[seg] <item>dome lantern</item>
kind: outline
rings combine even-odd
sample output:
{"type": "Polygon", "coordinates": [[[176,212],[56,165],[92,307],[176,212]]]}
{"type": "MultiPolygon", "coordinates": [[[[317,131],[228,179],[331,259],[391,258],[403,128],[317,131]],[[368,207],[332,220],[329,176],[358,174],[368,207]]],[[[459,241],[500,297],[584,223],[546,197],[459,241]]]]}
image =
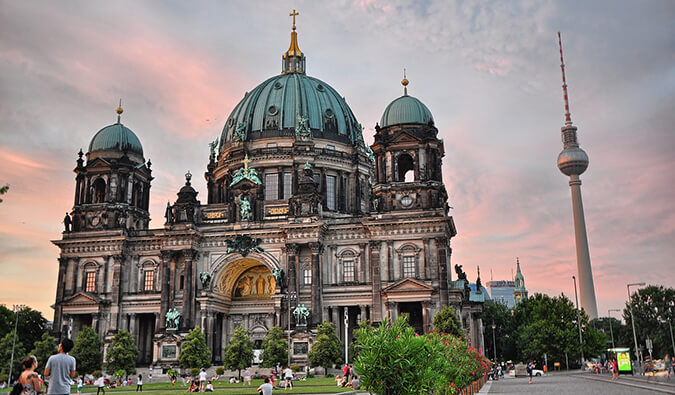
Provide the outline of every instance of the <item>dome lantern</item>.
{"type": "Polygon", "coordinates": [[[291,36],[291,40],[289,48],[282,56],[282,74],[295,73],[305,74],[305,56],[299,48],[295,23],[295,17],[300,14],[295,9],[288,15],[293,17],[293,22],[291,36]]]}

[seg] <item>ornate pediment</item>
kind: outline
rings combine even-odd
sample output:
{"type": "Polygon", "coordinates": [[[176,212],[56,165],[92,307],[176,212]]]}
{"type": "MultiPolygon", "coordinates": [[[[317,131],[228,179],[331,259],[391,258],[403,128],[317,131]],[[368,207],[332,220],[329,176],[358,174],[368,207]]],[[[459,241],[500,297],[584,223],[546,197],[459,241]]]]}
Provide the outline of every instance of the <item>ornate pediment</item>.
{"type": "Polygon", "coordinates": [[[433,287],[417,280],[410,278],[405,278],[383,289],[382,293],[390,295],[398,293],[421,292],[425,293],[429,293],[433,291],[433,287]]]}
{"type": "Polygon", "coordinates": [[[100,304],[103,300],[89,293],[83,292],[79,292],[63,300],[62,305],[65,306],[75,306],[92,305],[96,305],[100,304]]]}
{"type": "Polygon", "coordinates": [[[389,143],[389,144],[402,143],[417,143],[421,140],[416,137],[410,134],[405,131],[401,131],[396,135],[392,137],[389,143]]]}

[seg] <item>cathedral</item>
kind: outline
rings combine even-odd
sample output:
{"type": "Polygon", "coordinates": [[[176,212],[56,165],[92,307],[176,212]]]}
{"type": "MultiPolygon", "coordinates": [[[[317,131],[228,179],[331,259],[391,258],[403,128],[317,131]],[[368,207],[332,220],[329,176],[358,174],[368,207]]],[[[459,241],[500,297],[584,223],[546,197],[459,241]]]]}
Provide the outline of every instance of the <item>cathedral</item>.
{"type": "Polygon", "coordinates": [[[305,74],[306,56],[299,48],[294,13],[289,49],[282,56],[282,73],[269,78],[247,93],[231,112],[218,139],[211,143],[209,160],[204,176],[207,196],[199,196],[189,171],[175,201],[167,203],[163,228],[150,229],[149,207],[153,171],[137,135],[121,122],[122,106],[117,109],[117,122],[95,133],[85,154],[81,149],[76,160],[74,205],[66,215],[62,238],[53,242],[60,250],[54,322],[55,335],[70,334],[74,339],[83,326],[93,327],[107,345],[118,329],[131,331],[139,349],[138,365],[166,369],[178,366],[181,344],[190,328],[201,327],[214,364],[221,365],[224,351],[236,326],[248,329],[257,349],[271,327],[280,326],[289,340],[292,364],[306,366],[318,323],[333,322],[342,341],[350,341],[361,320],[376,325],[404,314],[419,334],[433,330],[433,316],[445,306],[453,306],[471,345],[483,350],[482,310],[485,297],[480,287],[473,291],[460,265],[451,266],[451,240],[457,233],[448,205],[448,195],[442,180],[443,144],[431,112],[423,102],[407,93],[408,80],[403,78],[403,94],[384,107],[371,147],[365,144],[362,127],[342,96],[330,84],[305,74]]]}

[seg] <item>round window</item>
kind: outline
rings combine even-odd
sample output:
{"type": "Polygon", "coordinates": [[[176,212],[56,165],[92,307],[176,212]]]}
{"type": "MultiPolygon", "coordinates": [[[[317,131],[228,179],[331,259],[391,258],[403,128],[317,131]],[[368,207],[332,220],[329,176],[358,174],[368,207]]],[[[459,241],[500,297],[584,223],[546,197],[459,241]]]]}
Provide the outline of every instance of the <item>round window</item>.
{"type": "Polygon", "coordinates": [[[274,85],[274,88],[277,89],[281,89],[282,85],[280,82],[276,82],[274,85]]]}
{"type": "Polygon", "coordinates": [[[410,206],[413,202],[413,198],[408,195],[405,195],[400,199],[400,203],[404,206],[406,207],[410,206]]]}
{"type": "Polygon", "coordinates": [[[334,114],[332,110],[330,109],[326,109],[325,112],[326,117],[331,118],[335,115],[334,114]]]}
{"type": "Polygon", "coordinates": [[[319,84],[316,89],[319,91],[323,92],[324,90],[324,88],[322,84],[319,84]]]}
{"type": "Polygon", "coordinates": [[[269,107],[268,110],[269,115],[276,115],[278,111],[277,107],[273,105],[269,107]]]}

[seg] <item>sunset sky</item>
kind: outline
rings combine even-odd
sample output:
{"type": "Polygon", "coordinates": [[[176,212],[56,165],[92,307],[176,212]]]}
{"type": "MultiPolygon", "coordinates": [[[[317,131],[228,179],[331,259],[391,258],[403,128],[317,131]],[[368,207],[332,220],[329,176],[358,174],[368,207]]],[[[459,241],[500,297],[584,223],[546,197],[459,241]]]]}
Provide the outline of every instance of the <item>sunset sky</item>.
{"type": "Polygon", "coordinates": [[[86,148],[95,132],[116,120],[115,108],[121,97],[124,109],[122,120],[141,139],[146,159],[152,159],[151,228],[162,227],[166,201],[174,201],[188,169],[203,204],[206,200],[204,177],[211,142],[218,137],[230,112],[246,92],[280,71],[282,53],[289,47],[290,10],[298,9],[297,25],[300,49],[307,55],[307,74],[331,84],[345,99],[364,128],[365,141],[372,143],[375,125],[388,103],[403,93],[400,81],[405,67],[409,81],[408,93],[422,100],[431,110],[446,148],[443,170],[458,234],[452,241],[452,262],[462,264],[472,282],[480,265],[482,281],[509,279],[519,256],[528,291],[574,296],[572,275],[577,273],[569,179],[556,168],[563,114],[557,32],[562,31],[572,119],[578,127],[579,142],[590,158],[590,166],[581,180],[599,314],[606,317],[608,308],[621,308],[626,298],[626,283],[641,281],[675,287],[675,4],[671,1],[417,1],[370,0],[352,1],[0,1],[0,185],[11,185],[0,206],[0,304],[24,303],[53,318],[58,250],[50,241],[61,237],[63,216],[73,205],[76,152],[86,148]]]}

